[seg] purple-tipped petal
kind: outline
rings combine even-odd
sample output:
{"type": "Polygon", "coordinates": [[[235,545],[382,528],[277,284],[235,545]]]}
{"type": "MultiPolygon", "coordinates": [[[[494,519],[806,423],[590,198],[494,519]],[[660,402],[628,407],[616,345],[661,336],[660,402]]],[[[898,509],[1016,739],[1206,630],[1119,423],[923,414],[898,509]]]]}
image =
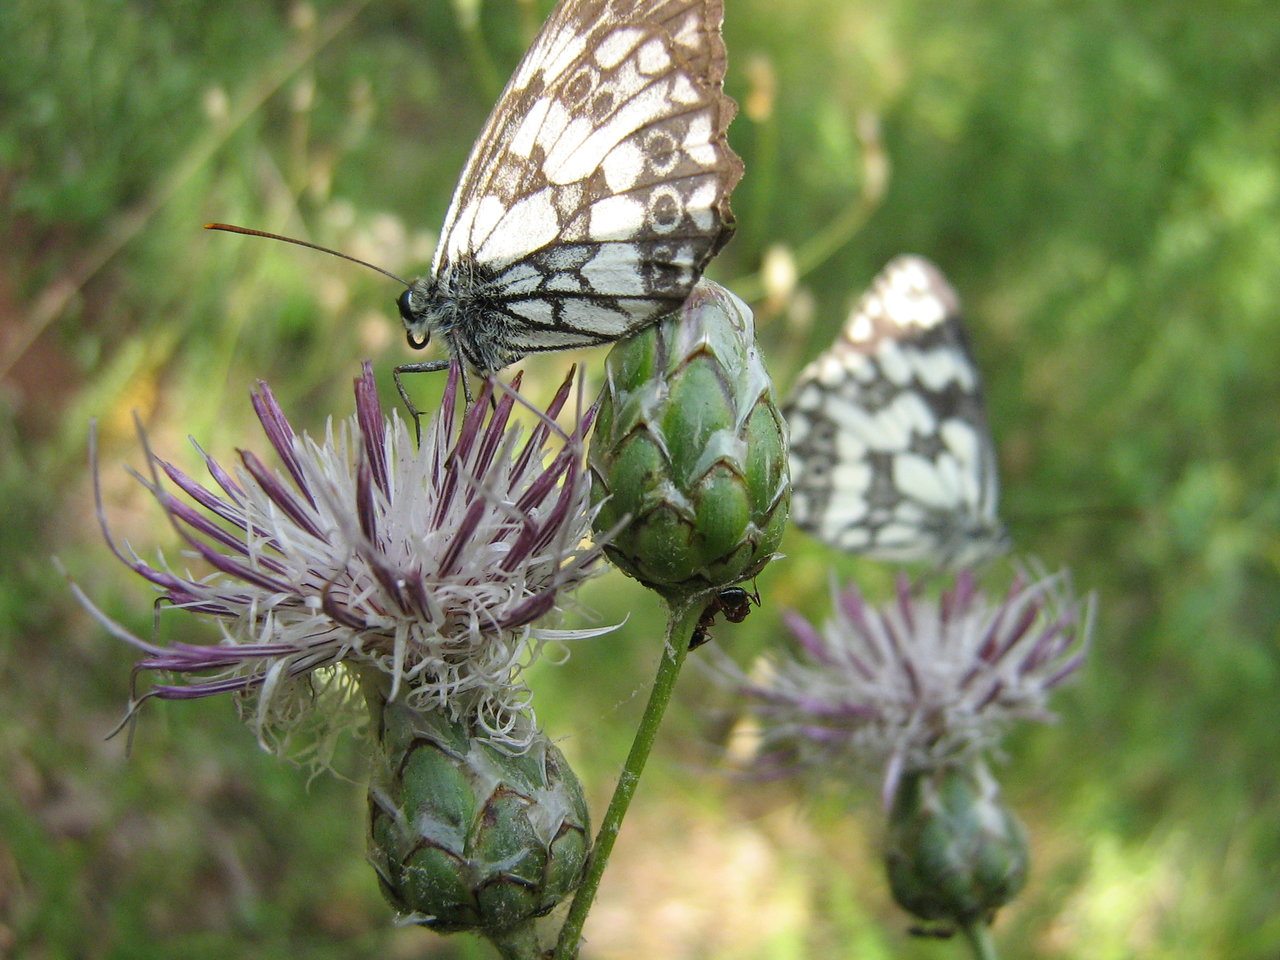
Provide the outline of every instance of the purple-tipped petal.
{"type": "Polygon", "coordinates": [[[525,600],[507,613],[501,625],[508,629],[513,629],[527,625],[551,612],[555,607],[557,598],[554,590],[548,589],[525,600]]]}
{"type": "Polygon", "coordinates": [[[243,508],[246,501],[246,494],[244,490],[218,462],[208,454],[192,438],[191,442],[196,451],[204,461],[206,468],[215,481],[223,490],[231,502],[238,508],[243,508]]]}
{"type": "Polygon", "coordinates": [[[488,506],[484,501],[477,501],[471,505],[458,527],[456,532],[440,561],[440,571],[442,575],[449,576],[457,572],[460,558],[467,549],[472,546],[471,540],[488,506]]]}
{"type": "Polygon", "coordinates": [[[385,447],[385,424],[373,377],[372,364],[366,360],[362,366],[362,375],[355,380],[356,416],[363,442],[366,459],[374,482],[384,495],[389,493],[389,483],[385,447]]]}
{"type": "MultiPolygon", "coordinates": [[[[357,467],[356,480],[355,507],[361,533],[364,539],[369,542],[375,542],[378,534],[378,518],[377,505],[373,488],[376,482],[374,478],[375,470],[368,461],[363,461],[357,467]]],[[[379,489],[387,490],[379,484],[379,489]]]]}
{"type": "Polygon", "coordinates": [[[268,438],[301,493],[314,509],[315,503],[308,488],[304,474],[294,449],[295,434],[269,387],[264,381],[258,381],[258,391],[250,393],[252,404],[268,438]]]}
{"type": "Polygon", "coordinates": [[[162,459],[156,459],[155,462],[166,476],[185,494],[200,506],[227,522],[239,526],[243,529],[243,501],[229,502],[219,497],[188,476],[174,465],[162,459]]]}
{"type": "Polygon", "coordinates": [[[827,652],[820,633],[810,622],[796,612],[787,610],[784,614],[784,623],[805,651],[816,661],[829,665],[833,662],[827,652]]]}
{"type": "MultiPolygon", "coordinates": [[[[242,462],[262,491],[299,527],[318,539],[324,538],[313,522],[314,512],[309,513],[289,492],[252,452],[241,449],[240,454],[242,462]]],[[[304,489],[303,493],[314,508],[314,503],[309,492],[304,489]]]]}

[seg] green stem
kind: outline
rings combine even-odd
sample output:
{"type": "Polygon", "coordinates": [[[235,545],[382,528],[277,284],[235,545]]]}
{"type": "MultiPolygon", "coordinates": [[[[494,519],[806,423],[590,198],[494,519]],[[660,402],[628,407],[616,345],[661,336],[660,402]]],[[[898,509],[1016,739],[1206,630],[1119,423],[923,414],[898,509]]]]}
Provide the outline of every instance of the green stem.
{"type": "Polygon", "coordinates": [[[960,931],[968,944],[975,960],[998,960],[995,945],[990,933],[989,925],[981,920],[975,920],[960,925],[960,931]]]}
{"type": "Polygon", "coordinates": [[[585,877],[574,899],[559,936],[554,956],[555,960],[573,960],[577,957],[582,931],[624,817],[637,787],[639,779],[655,741],[659,726],[671,699],[675,683],[688,651],[689,642],[705,605],[705,597],[670,603],[665,648],[645,710],[613,795],[594,843],[585,877]]]}

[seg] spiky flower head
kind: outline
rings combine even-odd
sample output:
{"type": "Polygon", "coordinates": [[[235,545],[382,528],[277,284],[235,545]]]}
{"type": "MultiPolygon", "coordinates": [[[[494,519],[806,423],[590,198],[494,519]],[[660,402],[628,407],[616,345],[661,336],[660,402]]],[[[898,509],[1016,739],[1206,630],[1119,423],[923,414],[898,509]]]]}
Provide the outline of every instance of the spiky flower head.
{"type": "Polygon", "coordinates": [[[252,404],[284,470],[274,469],[246,450],[232,471],[202,452],[212,483],[205,486],[147,449],[148,474],[139,476],[185,542],[188,556],[213,570],[205,575],[176,570],[163,556],[153,565],[113,541],[97,498],[103,531],[117,556],[155,586],[165,604],[216,621],[222,635],[220,644],[152,643],[130,634],[84,601],[110,630],[146,653],[136,669],[175,675],[176,682],[155,684],[142,698],[187,699],[222,693],[236,693],[264,743],[281,749],[299,727],[315,728],[317,746],[366,714],[352,668],[386,675],[390,697],[419,710],[441,710],[471,723],[480,735],[517,751],[531,743],[535,729],[527,720],[528,691],[518,677],[544,640],[585,635],[537,627],[595,569],[599,547],[583,547],[593,516],[581,452],[590,414],[565,433],[554,424],[571,392],[569,378],[527,435],[513,421],[519,379],[495,398],[489,383],[464,415],[457,411],[459,368],[452,368],[442,403],[430,420],[419,446],[399,416],[383,417],[369,364],[356,382],[355,416],[327,428],[321,440],[294,433],[269,388],[261,383],[252,404]]]}
{"type": "Polygon", "coordinates": [[[927,770],[907,772],[900,780],[890,809],[885,864],[894,899],[900,906],[923,920],[941,923],[945,930],[989,921],[995,911],[1015,897],[1026,881],[1029,858],[1024,828],[1002,799],[999,785],[981,760],[965,764],[949,763],[927,770]]]}
{"type": "Polygon", "coordinates": [[[671,598],[707,594],[754,576],[774,556],[784,530],[790,502],[784,423],[775,405],[773,386],[756,345],[751,310],[728,290],[703,279],[678,312],[613,347],[606,361],[607,380],[589,456],[595,501],[601,505],[597,525],[601,530],[623,525],[606,549],[611,560],[635,579],[671,598]]]}
{"type": "Polygon", "coordinates": [[[877,610],[853,586],[835,595],[836,613],[819,629],[794,612],[787,621],[799,645],[794,655],[768,659],[760,681],[737,674],[735,679],[761,721],[763,741],[757,762],[760,771],[777,774],[795,765],[828,769],[834,764],[884,767],[882,800],[888,808],[904,774],[964,763],[997,745],[1006,728],[1016,720],[1052,720],[1046,706],[1049,693],[1080,666],[1090,638],[1093,603],[1075,599],[1066,573],[1036,578],[1020,573],[1002,599],[991,599],[977,589],[972,573],[962,572],[938,598],[915,596],[905,576],[899,579],[896,599],[877,610]]]}
{"type": "Polygon", "coordinates": [[[543,734],[535,734],[526,751],[516,756],[476,736],[474,725],[465,719],[451,719],[439,711],[417,712],[401,702],[374,703],[380,745],[369,790],[371,860],[385,895],[406,921],[419,923],[442,933],[471,930],[494,937],[547,913],[579,885],[590,847],[588,812],[582,788],[562,754],[543,734]]]}

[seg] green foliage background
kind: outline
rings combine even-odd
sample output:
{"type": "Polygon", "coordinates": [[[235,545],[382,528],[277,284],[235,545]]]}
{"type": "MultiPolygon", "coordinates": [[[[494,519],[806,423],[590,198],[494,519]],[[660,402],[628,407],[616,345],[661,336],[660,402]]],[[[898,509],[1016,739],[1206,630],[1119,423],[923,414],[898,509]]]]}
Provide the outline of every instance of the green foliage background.
{"type": "MultiPolygon", "coordinates": [[[[853,297],[895,252],[918,251],[940,262],[964,297],[987,385],[1018,548],[1072,571],[1101,601],[1096,643],[1082,679],[1057,697],[1060,723],[1015,735],[1001,777],[1030,829],[1036,866],[1028,889],[996,926],[1005,958],[1274,958],[1280,954],[1280,737],[1276,706],[1280,680],[1280,380],[1280,21],[1273,3],[1109,0],[1077,4],[1006,0],[941,5],[923,0],[728,0],[729,91],[746,107],[730,134],[748,169],[734,202],[741,229],[712,274],[756,299],[761,339],[781,385],[832,337],[853,297]],[[769,250],[794,257],[802,274],[790,295],[760,279],[769,250]]],[[[222,458],[257,441],[245,394],[262,377],[305,426],[347,413],[358,358],[374,357],[382,384],[407,356],[384,278],[292,247],[200,232],[205,220],[231,220],[311,238],[409,275],[424,268],[462,161],[494,97],[547,8],[530,0],[283,3],[8,0],[0,8],[0,497],[0,955],[19,957],[485,957],[482,944],[392,927],[363,856],[363,793],[358,783],[307,775],[262,753],[225,701],[150,706],[126,758],[124,738],[103,741],[123,713],[132,656],[76,607],[53,554],[109,613],[146,635],[150,594],[110,557],[97,532],[84,453],[89,417],[100,420],[106,510],[141,554],[173,539],[119,464],[140,461],[129,413],[136,411],[158,450],[178,457],[188,433],[222,458]]],[[[862,783],[814,796],[726,782],[705,734],[706,681],[689,672],[589,930],[588,957],[812,958],[958,956],[959,945],[910,939],[880,879],[874,792],[862,783]]],[[[602,619],[629,623],[534,676],[541,720],[563,744],[601,810],[657,657],[660,621],[654,600],[613,573],[586,595],[602,619]]],[[[742,625],[715,631],[741,657],[779,640],[782,609],[824,610],[829,569],[881,589],[887,575],[795,536],[761,583],[766,605],[742,625]]],[[[530,364],[530,378],[550,386],[569,362],[561,355],[530,364]]]]}

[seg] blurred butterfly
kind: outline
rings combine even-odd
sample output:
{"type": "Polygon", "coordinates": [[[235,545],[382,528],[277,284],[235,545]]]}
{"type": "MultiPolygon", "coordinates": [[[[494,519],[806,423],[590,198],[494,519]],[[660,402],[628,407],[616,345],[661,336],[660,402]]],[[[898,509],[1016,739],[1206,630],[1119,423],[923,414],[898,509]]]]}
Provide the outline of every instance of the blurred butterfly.
{"type": "Polygon", "coordinates": [[[978,373],[963,325],[957,296],[935,265],[918,256],[900,256],[888,264],[856,305],[835,344],[804,369],[783,411],[790,428],[790,459],[793,489],[791,515],[796,524],[836,548],[888,561],[923,562],[951,570],[975,566],[1008,550],[1008,538],[996,512],[999,497],[996,453],[986,418],[978,373]]]}

